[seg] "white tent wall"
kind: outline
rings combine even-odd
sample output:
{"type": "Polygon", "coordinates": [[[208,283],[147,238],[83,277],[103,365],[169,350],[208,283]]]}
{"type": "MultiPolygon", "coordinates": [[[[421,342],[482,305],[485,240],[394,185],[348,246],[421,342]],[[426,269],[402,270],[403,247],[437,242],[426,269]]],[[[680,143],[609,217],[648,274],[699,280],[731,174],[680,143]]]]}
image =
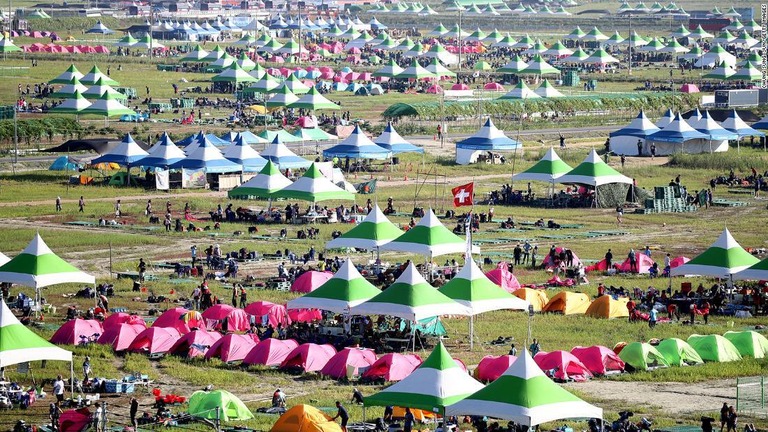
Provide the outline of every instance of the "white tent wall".
{"type": "MultiPolygon", "coordinates": [[[[611,152],[618,155],[633,156],[637,156],[637,145],[638,137],[626,135],[616,136],[610,138],[610,146],[611,152]]],[[[641,139],[644,145],[644,152],[646,152],[645,145],[645,139],[641,139]]]]}
{"type": "MultiPolygon", "coordinates": [[[[656,156],[664,156],[676,153],[695,154],[715,152],[725,152],[729,149],[729,144],[727,140],[711,140],[696,139],[687,141],[681,144],[679,143],[655,142],[656,146],[656,156]]],[[[635,150],[634,154],[636,154],[637,149],[635,143],[635,150]]],[[[650,142],[646,145],[650,146],[650,142]]],[[[644,148],[644,155],[646,151],[644,148]]]]}
{"type": "Polygon", "coordinates": [[[476,163],[478,158],[480,154],[485,153],[482,150],[464,149],[457,147],[456,150],[456,163],[460,165],[466,165],[476,163]]]}

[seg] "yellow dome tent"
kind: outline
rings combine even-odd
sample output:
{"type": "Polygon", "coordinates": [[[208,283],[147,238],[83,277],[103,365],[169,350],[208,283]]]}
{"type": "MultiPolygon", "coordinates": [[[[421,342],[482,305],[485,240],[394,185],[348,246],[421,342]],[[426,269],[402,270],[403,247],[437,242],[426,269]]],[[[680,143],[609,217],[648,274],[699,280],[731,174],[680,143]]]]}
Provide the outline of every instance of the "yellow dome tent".
{"type": "Polygon", "coordinates": [[[336,422],[332,421],[330,417],[313,406],[301,404],[295,406],[288,410],[279,418],[270,431],[271,432],[342,432],[341,427],[336,422]]]}
{"type": "Polygon", "coordinates": [[[629,313],[627,308],[628,298],[621,298],[614,300],[610,295],[604,295],[592,301],[586,311],[586,315],[591,317],[608,319],[615,318],[628,317],[629,313]]]}
{"type": "Polygon", "coordinates": [[[514,291],[512,294],[519,298],[528,301],[533,307],[534,311],[538,312],[543,310],[545,306],[549,301],[547,294],[543,290],[539,290],[530,288],[521,288],[514,291]]]}
{"type": "Polygon", "coordinates": [[[584,314],[587,310],[590,304],[590,298],[585,294],[565,291],[561,291],[551,298],[543,309],[543,312],[557,312],[565,315],[578,314],[584,314]]]}

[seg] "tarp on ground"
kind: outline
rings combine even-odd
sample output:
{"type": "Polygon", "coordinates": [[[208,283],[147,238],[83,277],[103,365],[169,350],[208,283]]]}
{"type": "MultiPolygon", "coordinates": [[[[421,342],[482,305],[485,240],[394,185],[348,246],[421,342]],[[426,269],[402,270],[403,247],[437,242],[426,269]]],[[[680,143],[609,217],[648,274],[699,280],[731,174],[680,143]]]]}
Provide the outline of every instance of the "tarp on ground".
{"type": "Polygon", "coordinates": [[[49,341],[56,344],[61,344],[78,345],[90,342],[93,339],[97,339],[103,332],[101,324],[95,320],[76,319],[65,322],[54,334],[49,341]]]}
{"type": "Polygon", "coordinates": [[[15,364],[39,360],[49,360],[72,361],[72,353],[56,346],[45,340],[19,322],[19,321],[5,303],[5,299],[0,298],[0,367],[7,367],[15,364]]]}
{"type": "Polygon", "coordinates": [[[589,298],[586,294],[566,291],[561,291],[551,298],[542,311],[545,312],[554,312],[561,313],[565,315],[580,314],[585,314],[591,302],[589,298]]]}
{"type": "Polygon", "coordinates": [[[375,362],[363,373],[362,378],[369,380],[381,380],[389,382],[394,382],[399,381],[410,375],[422,362],[421,358],[415,354],[409,354],[389,353],[382,356],[375,362]]]}
{"type": "Polygon", "coordinates": [[[474,372],[475,378],[482,382],[490,382],[495,380],[501,376],[514,362],[518,358],[515,356],[507,355],[494,356],[490,355],[482,358],[474,372]]]}
{"type": "Polygon", "coordinates": [[[654,347],[647,343],[633,342],[626,345],[618,355],[625,363],[628,370],[642,371],[657,367],[669,367],[669,364],[663,355],[654,347]]]}
{"type": "Polygon", "coordinates": [[[200,390],[193,393],[190,397],[188,403],[188,412],[191,416],[204,419],[213,420],[218,418],[226,422],[240,420],[245,420],[252,419],[253,415],[241,400],[226,390],[215,390],[208,392],[200,390]]]}
{"type": "Polygon", "coordinates": [[[576,357],[571,352],[559,350],[550,352],[540,352],[535,355],[534,360],[539,367],[551,378],[561,381],[585,381],[592,377],[592,374],[586,366],[576,357]]]}
{"type": "Polygon", "coordinates": [[[693,347],[692,347],[684,340],[677,338],[668,338],[663,340],[657,345],[657,349],[664,357],[671,366],[676,366],[691,365],[703,363],[703,360],[693,347]]]}
{"type": "Polygon", "coordinates": [[[288,410],[278,419],[270,430],[270,432],[342,432],[341,427],[326,414],[314,407],[309,405],[300,404],[293,407],[288,410]]]}
{"type": "Polygon", "coordinates": [[[624,361],[615,353],[611,349],[604,346],[596,345],[588,347],[574,347],[570,352],[583,363],[593,375],[604,375],[613,372],[622,372],[625,367],[624,361]]]}
{"type": "Polygon", "coordinates": [[[723,336],[730,341],[731,341],[736,348],[743,357],[764,358],[768,355],[768,339],[760,333],[753,331],[728,331],[723,336]]]}
{"type": "Polygon", "coordinates": [[[245,357],[258,342],[258,338],[254,335],[249,335],[227,334],[215,342],[211,346],[205,354],[205,359],[218,358],[226,363],[234,362],[243,360],[245,357]]]}
{"type": "Polygon", "coordinates": [[[538,312],[542,311],[549,301],[549,299],[545,291],[537,289],[524,287],[514,291],[512,294],[521,299],[528,301],[533,307],[534,311],[538,312]]]}
{"type": "Polygon", "coordinates": [[[262,341],[255,346],[246,356],[243,360],[241,364],[248,365],[258,364],[268,366],[279,366],[293,350],[300,345],[293,339],[282,340],[271,338],[262,341]]]}
{"type": "Polygon", "coordinates": [[[375,352],[370,349],[347,347],[335,354],[325,365],[321,370],[321,374],[327,376],[337,379],[348,377],[348,369],[352,368],[352,376],[348,378],[356,377],[366,370],[377,360],[375,352]]]}
{"type": "Polygon", "coordinates": [[[202,357],[214,343],[223,337],[220,332],[201,330],[196,330],[185,334],[178,340],[174,344],[169,351],[170,354],[177,355],[187,358],[202,357]]]}
{"type": "Polygon", "coordinates": [[[297,347],[287,355],[285,359],[280,366],[281,369],[299,369],[304,372],[309,372],[320,371],[336,353],[335,347],[328,344],[320,345],[312,343],[306,343],[297,347]]]}
{"type": "Polygon", "coordinates": [[[629,312],[627,308],[628,298],[613,299],[610,295],[604,295],[591,302],[585,313],[588,316],[596,318],[603,318],[607,319],[627,317],[629,316],[629,312]]]}

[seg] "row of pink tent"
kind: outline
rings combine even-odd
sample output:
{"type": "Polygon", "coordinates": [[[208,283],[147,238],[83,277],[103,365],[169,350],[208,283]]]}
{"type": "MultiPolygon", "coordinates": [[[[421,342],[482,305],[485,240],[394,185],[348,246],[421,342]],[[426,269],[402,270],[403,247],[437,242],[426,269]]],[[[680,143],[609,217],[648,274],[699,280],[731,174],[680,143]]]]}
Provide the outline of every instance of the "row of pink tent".
{"type": "Polygon", "coordinates": [[[109,54],[110,50],[106,46],[100,45],[95,46],[85,45],[59,45],[51,43],[47,44],[36,43],[29,45],[23,45],[20,47],[24,52],[35,53],[39,52],[50,53],[90,54],[109,54]]]}
{"type": "MultiPolygon", "coordinates": [[[[613,350],[604,346],[597,345],[588,347],[574,347],[570,352],[566,351],[538,352],[534,357],[535,362],[542,370],[547,371],[553,379],[561,381],[584,381],[592,377],[620,372],[624,371],[625,364],[613,350]]],[[[482,359],[475,370],[475,376],[478,380],[488,382],[493,381],[500,377],[517,358],[511,355],[502,355],[500,356],[487,356],[482,359]]]]}
{"type": "MultiPolygon", "coordinates": [[[[655,263],[652,258],[642,253],[636,253],[636,273],[647,274],[654,264],[655,263]]],[[[600,271],[608,271],[608,266],[607,261],[604,259],[595,264],[585,268],[585,272],[600,271]]],[[[621,263],[612,264],[617,271],[625,273],[631,272],[631,266],[629,258],[627,258],[621,263]]],[[[675,268],[681,266],[690,260],[689,258],[680,256],[670,260],[670,268],[675,268]]],[[[658,270],[663,271],[663,267],[658,270]]]]}
{"type": "Polygon", "coordinates": [[[27,30],[15,31],[15,30],[11,32],[11,37],[15,38],[21,36],[35,38],[54,38],[55,41],[60,39],[55,32],[43,31],[31,31],[27,30]]]}

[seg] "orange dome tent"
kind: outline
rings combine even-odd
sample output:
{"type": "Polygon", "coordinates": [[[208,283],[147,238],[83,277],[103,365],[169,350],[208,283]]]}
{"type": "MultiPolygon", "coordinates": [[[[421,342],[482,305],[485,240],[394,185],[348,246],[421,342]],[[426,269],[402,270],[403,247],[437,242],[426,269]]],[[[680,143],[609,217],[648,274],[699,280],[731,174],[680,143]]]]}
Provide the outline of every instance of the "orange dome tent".
{"type": "Polygon", "coordinates": [[[615,318],[628,317],[629,313],[627,308],[628,298],[621,298],[614,300],[610,295],[604,295],[592,301],[586,311],[586,315],[591,317],[608,319],[615,318]]]}
{"type": "Polygon", "coordinates": [[[301,404],[293,407],[285,412],[276,422],[269,432],[341,432],[342,430],[340,426],[328,416],[313,406],[301,404]]]}
{"type": "Polygon", "coordinates": [[[580,314],[584,314],[587,310],[590,304],[590,298],[585,294],[565,291],[561,291],[552,298],[549,301],[543,309],[543,312],[557,312],[565,315],[580,314]]]}
{"type": "Polygon", "coordinates": [[[533,307],[534,311],[538,312],[543,310],[546,305],[549,301],[549,299],[547,295],[544,291],[530,288],[522,288],[515,290],[512,294],[521,299],[528,301],[533,307]]]}

